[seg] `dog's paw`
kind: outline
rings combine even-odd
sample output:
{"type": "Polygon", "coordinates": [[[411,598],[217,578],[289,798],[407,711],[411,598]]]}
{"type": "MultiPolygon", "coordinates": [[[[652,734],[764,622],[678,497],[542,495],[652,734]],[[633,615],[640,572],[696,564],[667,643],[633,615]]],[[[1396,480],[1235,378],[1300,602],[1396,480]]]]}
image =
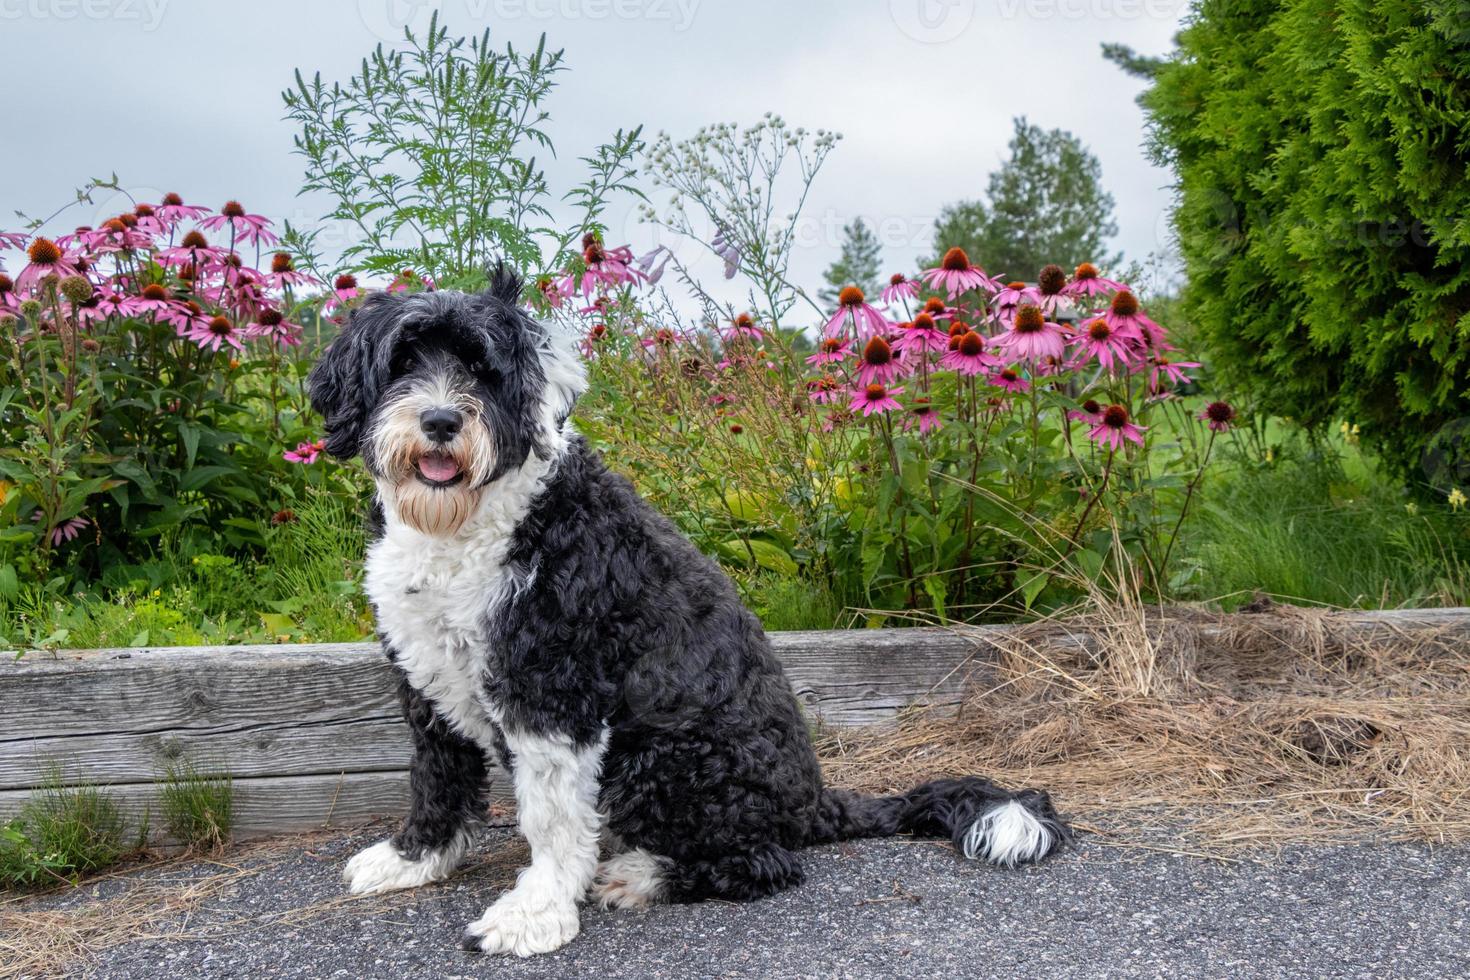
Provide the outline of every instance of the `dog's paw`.
{"type": "Polygon", "coordinates": [[[665,900],[667,888],[664,878],[664,860],[640,848],[614,856],[600,865],[591,890],[592,898],[605,909],[613,908],[622,909],[642,908],[665,900]]]}
{"type": "Polygon", "coordinates": [[[534,902],[514,888],[490,906],[481,918],[466,927],[461,940],[461,948],[467,951],[516,955],[522,957],[551,952],[563,946],[578,935],[580,928],[579,912],[574,901],[534,902]]]}
{"type": "Polygon", "coordinates": [[[356,895],[375,894],[421,886],[446,877],[457,863],[459,855],[444,851],[429,852],[417,861],[407,859],[401,855],[389,839],[362,850],[349,860],[344,869],[343,876],[351,893],[356,895]]]}

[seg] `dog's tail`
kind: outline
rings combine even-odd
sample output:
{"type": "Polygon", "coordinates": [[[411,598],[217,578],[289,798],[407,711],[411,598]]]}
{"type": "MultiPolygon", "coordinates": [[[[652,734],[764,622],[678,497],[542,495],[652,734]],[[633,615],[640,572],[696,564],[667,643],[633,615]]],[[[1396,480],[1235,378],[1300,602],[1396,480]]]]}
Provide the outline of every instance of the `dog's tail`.
{"type": "Polygon", "coordinates": [[[981,777],[933,780],[903,794],[876,798],[829,787],[823,790],[810,843],[827,843],[850,839],[888,837],[905,833],[923,837],[948,838],[963,856],[1009,867],[1041,860],[1071,839],[1071,833],[1044,790],[1008,791],[981,777]]]}

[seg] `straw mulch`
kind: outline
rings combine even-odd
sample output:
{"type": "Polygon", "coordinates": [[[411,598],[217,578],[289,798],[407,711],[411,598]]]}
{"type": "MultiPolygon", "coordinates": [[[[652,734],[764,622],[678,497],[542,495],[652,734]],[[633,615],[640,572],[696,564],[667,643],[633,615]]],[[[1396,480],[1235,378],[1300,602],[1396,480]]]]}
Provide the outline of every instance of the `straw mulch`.
{"type": "Polygon", "coordinates": [[[1177,848],[1234,856],[1291,843],[1387,839],[1448,843],[1470,841],[1470,627],[1363,625],[1340,613],[1284,607],[1237,615],[1151,609],[1137,604],[1025,627],[998,643],[993,634],[978,642],[989,648],[972,675],[972,694],[957,712],[908,714],[892,729],[819,731],[818,747],[831,783],[889,793],[938,776],[979,773],[1007,785],[1044,787],[1081,828],[1105,832],[1101,842],[1157,846],[1162,834],[1177,848]]]}

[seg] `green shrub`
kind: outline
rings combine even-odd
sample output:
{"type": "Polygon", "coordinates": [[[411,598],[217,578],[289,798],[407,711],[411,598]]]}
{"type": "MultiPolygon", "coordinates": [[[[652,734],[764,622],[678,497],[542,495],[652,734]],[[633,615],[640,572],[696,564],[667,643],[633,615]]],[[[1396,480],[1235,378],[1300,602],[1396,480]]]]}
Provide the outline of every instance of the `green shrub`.
{"type": "Polygon", "coordinates": [[[124,819],[114,796],[97,787],[71,787],[63,785],[60,767],[53,766],[44,772],[43,784],[23,805],[18,818],[0,828],[0,884],[10,887],[49,885],[115,864],[129,849],[124,842],[124,819]]]}
{"type": "Polygon", "coordinates": [[[1228,383],[1254,393],[1263,410],[1318,426],[1347,418],[1402,476],[1415,472],[1438,433],[1427,471],[1442,493],[1470,477],[1470,437],[1456,421],[1470,414],[1470,175],[1465,164],[1470,123],[1470,25],[1460,0],[1197,0],[1171,60],[1155,67],[1157,84],[1142,98],[1150,119],[1155,157],[1177,173],[1179,200],[1175,221],[1189,279],[1185,300],[1213,363],[1228,383]]]}
{"type": "Polygon", "coordinates": [[[227,841],[233,824],[233,786],[231,778],[226,774],[215,775],[202,773],[187,761],[166,767],[160,787],[160,799],[164,828],[173,839],[192,848],[216,850],[227,841]]]}

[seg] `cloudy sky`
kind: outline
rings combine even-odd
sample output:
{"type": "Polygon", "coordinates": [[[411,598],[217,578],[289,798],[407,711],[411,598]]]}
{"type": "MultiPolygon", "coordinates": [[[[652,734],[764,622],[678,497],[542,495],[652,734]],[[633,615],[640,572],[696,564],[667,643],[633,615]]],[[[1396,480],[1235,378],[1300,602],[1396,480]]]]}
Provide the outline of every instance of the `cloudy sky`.
{"type": "MultiPolygon", "coordinates": [[[[565,188],[581,174],[576,160],[618,127],[637,124],[680,137],[713,120],[748,123],[773,109],[793,124],[845,134],[810,196],[792,272],[812,287],[837,251],[842,224],[861,214],[881,231],[886,269],[905,270],[931,245],[933,220],[943,204],[982,193],[987,174],[1003,159],[1014,115],[1075,132],[1100,157],[1106,186],[1117,200],[1118,248],[1133,259],[1167,248],[1168,174],[1148,165],[1142,150],[1143,119],[1133,100],[1141,86],[1100,57],[1099,43],[1117,40],[1149,53],[1166,52],[1187,0],[449,0],[253,0],[248,5],[207,0],[0,0],[0,59],[11,78],[24,80],[6,126],[7,153],[0,154],[0,228],[12,226],[11,211],[41,216],[64,204],[87,177],[115,172],[140,200],[154,200],[166,189],[214,206],[235,197],[254,212],[311,226],[323,212],[322,201],[296,196],[302,172],[279,96],[296,67],[344,81],[374,44],[399,41],[404,24],[421,26],[435,7],[456,34],[490,30],[495,40],[530,46],[543,31],[552,47],[565,47],[568,68],[549,103],[559,158],[548,167],[553,187],[565,188]]],[[[655,233],[638,222],[632,202],[620,201],[609,215],[610,237],[647,245],[655,233]]],[[[116,213],[118,201],[66,212],[52,227],[60,231],[116,213]]],[[[711,258],[694,268],[715,281],[719,267],[711,258]]]]}

